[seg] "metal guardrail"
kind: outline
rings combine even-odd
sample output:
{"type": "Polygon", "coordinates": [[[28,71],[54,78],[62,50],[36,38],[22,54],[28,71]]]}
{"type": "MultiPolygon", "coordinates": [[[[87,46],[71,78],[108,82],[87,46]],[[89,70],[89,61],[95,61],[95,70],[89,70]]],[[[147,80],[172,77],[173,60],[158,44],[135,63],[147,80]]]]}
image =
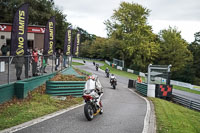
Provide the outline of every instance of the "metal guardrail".
{"type": "Polygon", "coordinates": [[[190,100],[186,98],[176,95],[173,94],[172,97],[172,101],[179,104],[191,109],[193,109],[199,111],[200,111],[200,103],[195,101],[190,100]]]}
{"type": "Polygon", "coordinates": [[[7,84],[14,82],[18,80],[28,79],[34,76],[44,75],[52,73],[56,71],[62,70],[69,65],[66,57],[62,56],[60,58],[56,58],[55,56],[38,55],[38,59],[36,63],[32,55],[27,55],[25,56],[0,56],[0,85],[7,84]]]}
{"type": "Polygon", "coordinates": [[[69,95],[77,97],[81,97],[83,94],[83,90],[85,86],[86,81],[47,81],[46,84],[46,93],[54,96],[69,96],[69,95]]]}

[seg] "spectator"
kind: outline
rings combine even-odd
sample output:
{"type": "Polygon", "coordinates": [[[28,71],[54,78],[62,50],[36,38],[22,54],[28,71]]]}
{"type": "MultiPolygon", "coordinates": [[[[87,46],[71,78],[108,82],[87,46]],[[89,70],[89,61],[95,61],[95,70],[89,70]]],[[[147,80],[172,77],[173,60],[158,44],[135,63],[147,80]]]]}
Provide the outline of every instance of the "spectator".
{"type": "Polygon", "coordinates": [[[47,55],[43,55],[43,73],[47,73],[45,70],[48,63],[48,56],[47,55]]]}
{"type": "Polygon", "coordinates": [[[37,72],[40,73],[42,72],[42,69],[43,65],[42,67],[43,63],[42,59],[43,61],[42,54],[43,56],[42,51],[43,53],[42,49],[37,51],[38,53],[38,59],[37,68],[37,72]]]}
{"type": "Polygon", "coordinates": [[[17,80],[21,80],[20,75],[21,77],[22,71],[22,70],[24,62],[24,57],[22,56],[16,56],[15,58],[15,62],[16,74],[17,80]]]}
{"type": "Polygon", "coordinates": [[[25,67],[25,78],[28,78],[28,71],[30,70],[30,66],[31,58],[30,59],[31,55],[31,51],[28,49],[27,48],[27,53],[25,57],[25,63],[24,61],[25,67]]]}
{"type": "Polygon", "coordinates": [[[37,46],[34,50],[33,48],[32,57],[32,72],[33,76],[38,76],[37,72],[37,68],[38,56],[38,51],[37,53],[38,49],[37,46]]]}
{"type": "Polygon", "coordinates": [[[137,82],[140,83],[142,83],[142,80],[140,76],[137,77],[137,82]]]}
{"type": "Polygon", "coordinates": [[[66,68],[66,64],[67,56],[63,54],[63,67],[66,68]]]}
{"type": "Polygon", "coordinates": [[[1,48],[2,56],[6,56],[8,51],[8,48],[6,44],[4,43],[1,48]]]}
{"type": "Polygon", "coordinates": [[[60,64],[60,59],[61,61],[60,57],[61,59],[61,50],[59,48],[57,52],[56,51],[56,55],[55,64],[56,64],[55,71],[57,71],[60,64]]]}

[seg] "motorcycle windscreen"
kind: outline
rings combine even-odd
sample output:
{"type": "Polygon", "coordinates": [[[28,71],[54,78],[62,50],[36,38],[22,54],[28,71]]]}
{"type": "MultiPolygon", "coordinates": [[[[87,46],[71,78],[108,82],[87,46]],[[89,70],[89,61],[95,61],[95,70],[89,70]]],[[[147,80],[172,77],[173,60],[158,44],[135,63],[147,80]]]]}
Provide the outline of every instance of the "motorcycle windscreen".
{"type": "Polygon", "coordinates": [[[85,89],[83,90],[91,90],[95,89],[95,81],[91,79],[87,80],[87,81],[85,85],[85,89]]]}

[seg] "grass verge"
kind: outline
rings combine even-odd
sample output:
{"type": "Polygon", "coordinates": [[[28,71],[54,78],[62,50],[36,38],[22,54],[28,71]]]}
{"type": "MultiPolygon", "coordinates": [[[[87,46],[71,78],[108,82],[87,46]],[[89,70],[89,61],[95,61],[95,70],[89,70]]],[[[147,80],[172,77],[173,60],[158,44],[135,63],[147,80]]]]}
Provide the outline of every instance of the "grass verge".
{"type": "Polygon", "coordinates": [[[72,62],[72,65],[85,65],[82,63],[76,62],[72,62]]]}
{"type": "Polygon", "coordinates": [[[55,99],[52,99],[49,95],[45,94],[45,85],[42,85],[29,94],[28,98],[21,100],[14,99],[11,101],[7,103],[0,105],[0,130],[1,130],[20,124],[31,120],[59,110],[64,109],[76,104],[81,104],[83,100],[82,98],[75,98],[69,97],[65,100],[63,101],[55,99]]]}
{"type": "Polygon", "coordinates": [[[93,74],[89,72],[81,69],[75,68],[76,69],[82,73],[86,75],[91,75],[93,74]]]}
{"type": "Polygon", "coordinates": [[[104,70],[105,70],[107,66],[109,68],[110,72],[111,73],[122,76],[132,79],[136,80],[138,76],[138,75],[130,73],[123,71],[113,68],[104,62],[103,63],[104,65],[99,67],[104,70]]]}
{"type": "Polygon", "coordinates": [[[173,85],[174,90],[175,89],[184,91],[196,94],[199,94],[200,96],[200,91],[194,90],[187,88],[179,86],[173,85]]]}
{"type": "Polygon", "coordinates": [[[181,106],[161,99],[155,98],[150,98],[154,104],[155,108],[156,119],[157,127],[157,133],[200,133],[200,112],[195,111],[181,106]]]}

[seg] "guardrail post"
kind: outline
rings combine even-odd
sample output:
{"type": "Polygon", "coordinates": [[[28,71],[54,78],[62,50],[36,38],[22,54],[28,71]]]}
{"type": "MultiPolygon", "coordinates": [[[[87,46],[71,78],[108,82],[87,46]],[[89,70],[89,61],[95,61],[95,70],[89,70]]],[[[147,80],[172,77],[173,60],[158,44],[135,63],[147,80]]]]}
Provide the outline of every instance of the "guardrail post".
{"type": "Polygon", "coordinates": [[[10,55],[8,58],[8,85],[10,82],[10,55]]]}
{"type": "Polygon", "coordinates": [[[189,107],[191,110],[192,106],[192,102],[194,101],[190,101],[190,105],[189,107]]]}

